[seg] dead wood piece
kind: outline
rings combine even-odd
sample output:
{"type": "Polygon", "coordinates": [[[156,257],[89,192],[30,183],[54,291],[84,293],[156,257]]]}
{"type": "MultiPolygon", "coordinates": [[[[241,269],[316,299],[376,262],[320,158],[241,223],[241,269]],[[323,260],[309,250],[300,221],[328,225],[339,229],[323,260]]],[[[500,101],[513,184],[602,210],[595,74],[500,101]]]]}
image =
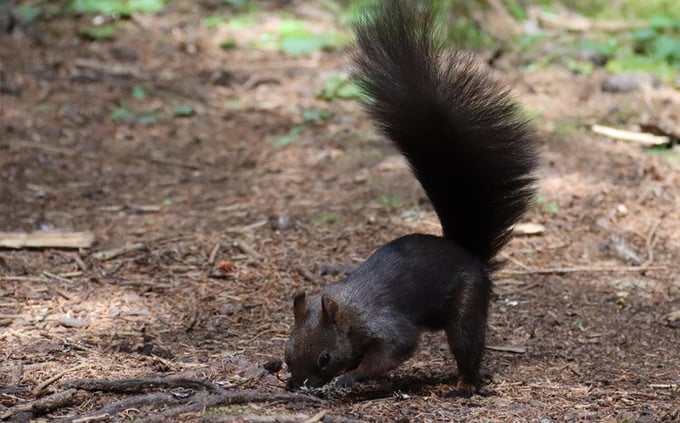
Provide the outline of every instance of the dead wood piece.
{"type": "Polygon", "coordinates": [[[181,377],[164,377],[152,376],[154,377],[136,378],[120,380],[92,379],[83,379],[66,381],[59,384],[60,387],[81,389],[88,391],[97,391],[119,393],[140,393],[146,390],[153,389],[187,388],[201,390],[205,390],[215,393],[222,393],[226,391],[223,388],[206,380],[200,379],[181,377]]]}
{"type": "Polygon", "coordinates": [[[92,257],[95,259],[105,261],[112,259],[126,253],[139,250],[144,248],[144,244],[140,243],[135,243],[112,249],[99,252],[92,254],[92,257]]]}
{"type": "Polygon", "coordinates": [[[655,146],[666,145],[670,143],[670,138],[666,136],[660,136],[651,134],[618,129],[599,125],[593,125],[591,128],[593,132],[618,140],[638,143],[648,147],[655,146]]]}
{"type": "Polygon", "coordinates": [[[95,238],[93,233],[88,231],[78,232],[46,231],[39,231],[31,233],[10,233],[0,232],[0,248],[11,248],[15,249],[28,248],[71,248],[75,249],[82,248],[90,248],[94,242],[95,238]]]}
{"type": "Polygon", "coordinates": [[[17,405],[6,410],[0,414],[0,420],[3,420],[22,412],[29,412],[37,414],[43,414],[69,405],[73,403],[77,389],[68,389],[68,390],[56,393],[34,401],[17,405]]]}
{"type": "Polygon", "coordinates": [[[147,76],[137,69],[133,68],[134,67],[108,62],[103,62],[87,59],[76,59],[73,64],[77,67],[113,76],[122,77],[133,77],[137,79],[148,79],[147,76]]]}

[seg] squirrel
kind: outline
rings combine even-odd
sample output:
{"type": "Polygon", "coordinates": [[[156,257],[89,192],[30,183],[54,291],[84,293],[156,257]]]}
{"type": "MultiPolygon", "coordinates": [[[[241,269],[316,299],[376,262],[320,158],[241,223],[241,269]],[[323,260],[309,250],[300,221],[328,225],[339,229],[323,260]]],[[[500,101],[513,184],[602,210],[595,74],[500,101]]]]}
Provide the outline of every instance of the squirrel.
{"type": "Polygon", "coordinates": [[[381,1],[354,26],[358,46],[353,58],[356,80],[365,97],[365,108],[379,128],[407,160],[430,201],[442,225],[443,236],[413,234],[401,237],[379,248],[361,265],[340,282],[329,284],[317,295],[298,294],[293,300],[294,326],[285,347],[285,361],[291,374],[286,388],[321,387],[340,374],[336,386],[349,387],[360,381],[377,378],[396,368],[416,352],[421,331],[443,329],[458,366],[458,385],[450,395],[468,396],[481,391],[480,367],[485,343],[488,309],[492,287],[491,275],[502,263],[495,256],[509,240],[512,227],[531,204],[535,191],[538,150],[535,131],[507,91],[476,63],[472,54],[444,49],[435,27],[431,8],[423,8],[408,0],[381,1]]]}

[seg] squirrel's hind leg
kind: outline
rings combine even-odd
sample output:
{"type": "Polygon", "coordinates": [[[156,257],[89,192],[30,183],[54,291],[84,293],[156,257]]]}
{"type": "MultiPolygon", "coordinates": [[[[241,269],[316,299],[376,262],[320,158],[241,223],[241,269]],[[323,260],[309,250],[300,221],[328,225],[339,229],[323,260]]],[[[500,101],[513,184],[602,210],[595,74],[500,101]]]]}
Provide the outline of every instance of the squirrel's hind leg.
{"type": "Polygon", "coordinates": [[[487,276],[483,275],[480,280],[468,281],[456,297],[452,306],[449,320],[445,328],[448,342],[458,366],[458,384],[453,396],[467,396],[479,391],[481,383],[480,370],[484,349],[491,284],[487,276]]]}

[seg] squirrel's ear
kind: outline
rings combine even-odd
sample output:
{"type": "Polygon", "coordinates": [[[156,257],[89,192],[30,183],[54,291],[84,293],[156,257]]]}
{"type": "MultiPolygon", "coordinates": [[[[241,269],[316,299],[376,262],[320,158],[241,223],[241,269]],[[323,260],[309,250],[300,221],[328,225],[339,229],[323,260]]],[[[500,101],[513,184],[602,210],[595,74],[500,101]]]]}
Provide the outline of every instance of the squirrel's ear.
{"type": "Polygon", "coordinates": [[[306,299],[306,295],[303,291],[302,293],[297,294],[294,300],[293,308],[295,321],[296,325],[302,323],[306,317],[308,313],[306,299]]]}
{"type": "Polygon", "coordinates": [[[326,296],[322,296],[321,302],[322,304],[322,313],[321,318],[322,324],[330,324],[335,325],[343,332],[348,331],[349,327],[347,320],[343,314],[340,309],[340,305],[334,300],[326,296]]]}
{"type": "Polygon", "coordinates": [[[322,298],[322,318],[326,320],[327,322],[331,322],[335,323],[338,317],[339,307],[336,301],[324,295],[322,298]]]}

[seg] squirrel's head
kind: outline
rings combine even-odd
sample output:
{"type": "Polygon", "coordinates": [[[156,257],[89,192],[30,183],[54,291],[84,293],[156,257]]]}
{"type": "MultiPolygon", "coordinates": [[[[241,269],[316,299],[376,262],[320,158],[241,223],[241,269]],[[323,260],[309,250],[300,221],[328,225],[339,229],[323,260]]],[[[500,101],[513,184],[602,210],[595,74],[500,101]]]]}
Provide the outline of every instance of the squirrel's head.
{"type": "Polygon", "coordinates": [[[287,388],[293,390],[302,386],[313,387],[321,387],[341,372],[347,369],[351,362],[352,356],[352,347],[348,336],[349,326],[337,302],[326,296],[312,297],[308,302],[305,294],[301,293],[295,297],[293,306],[295,321],[292,332],[285,349],[285,358],[291,377],[287,383],[287,388]]]}

